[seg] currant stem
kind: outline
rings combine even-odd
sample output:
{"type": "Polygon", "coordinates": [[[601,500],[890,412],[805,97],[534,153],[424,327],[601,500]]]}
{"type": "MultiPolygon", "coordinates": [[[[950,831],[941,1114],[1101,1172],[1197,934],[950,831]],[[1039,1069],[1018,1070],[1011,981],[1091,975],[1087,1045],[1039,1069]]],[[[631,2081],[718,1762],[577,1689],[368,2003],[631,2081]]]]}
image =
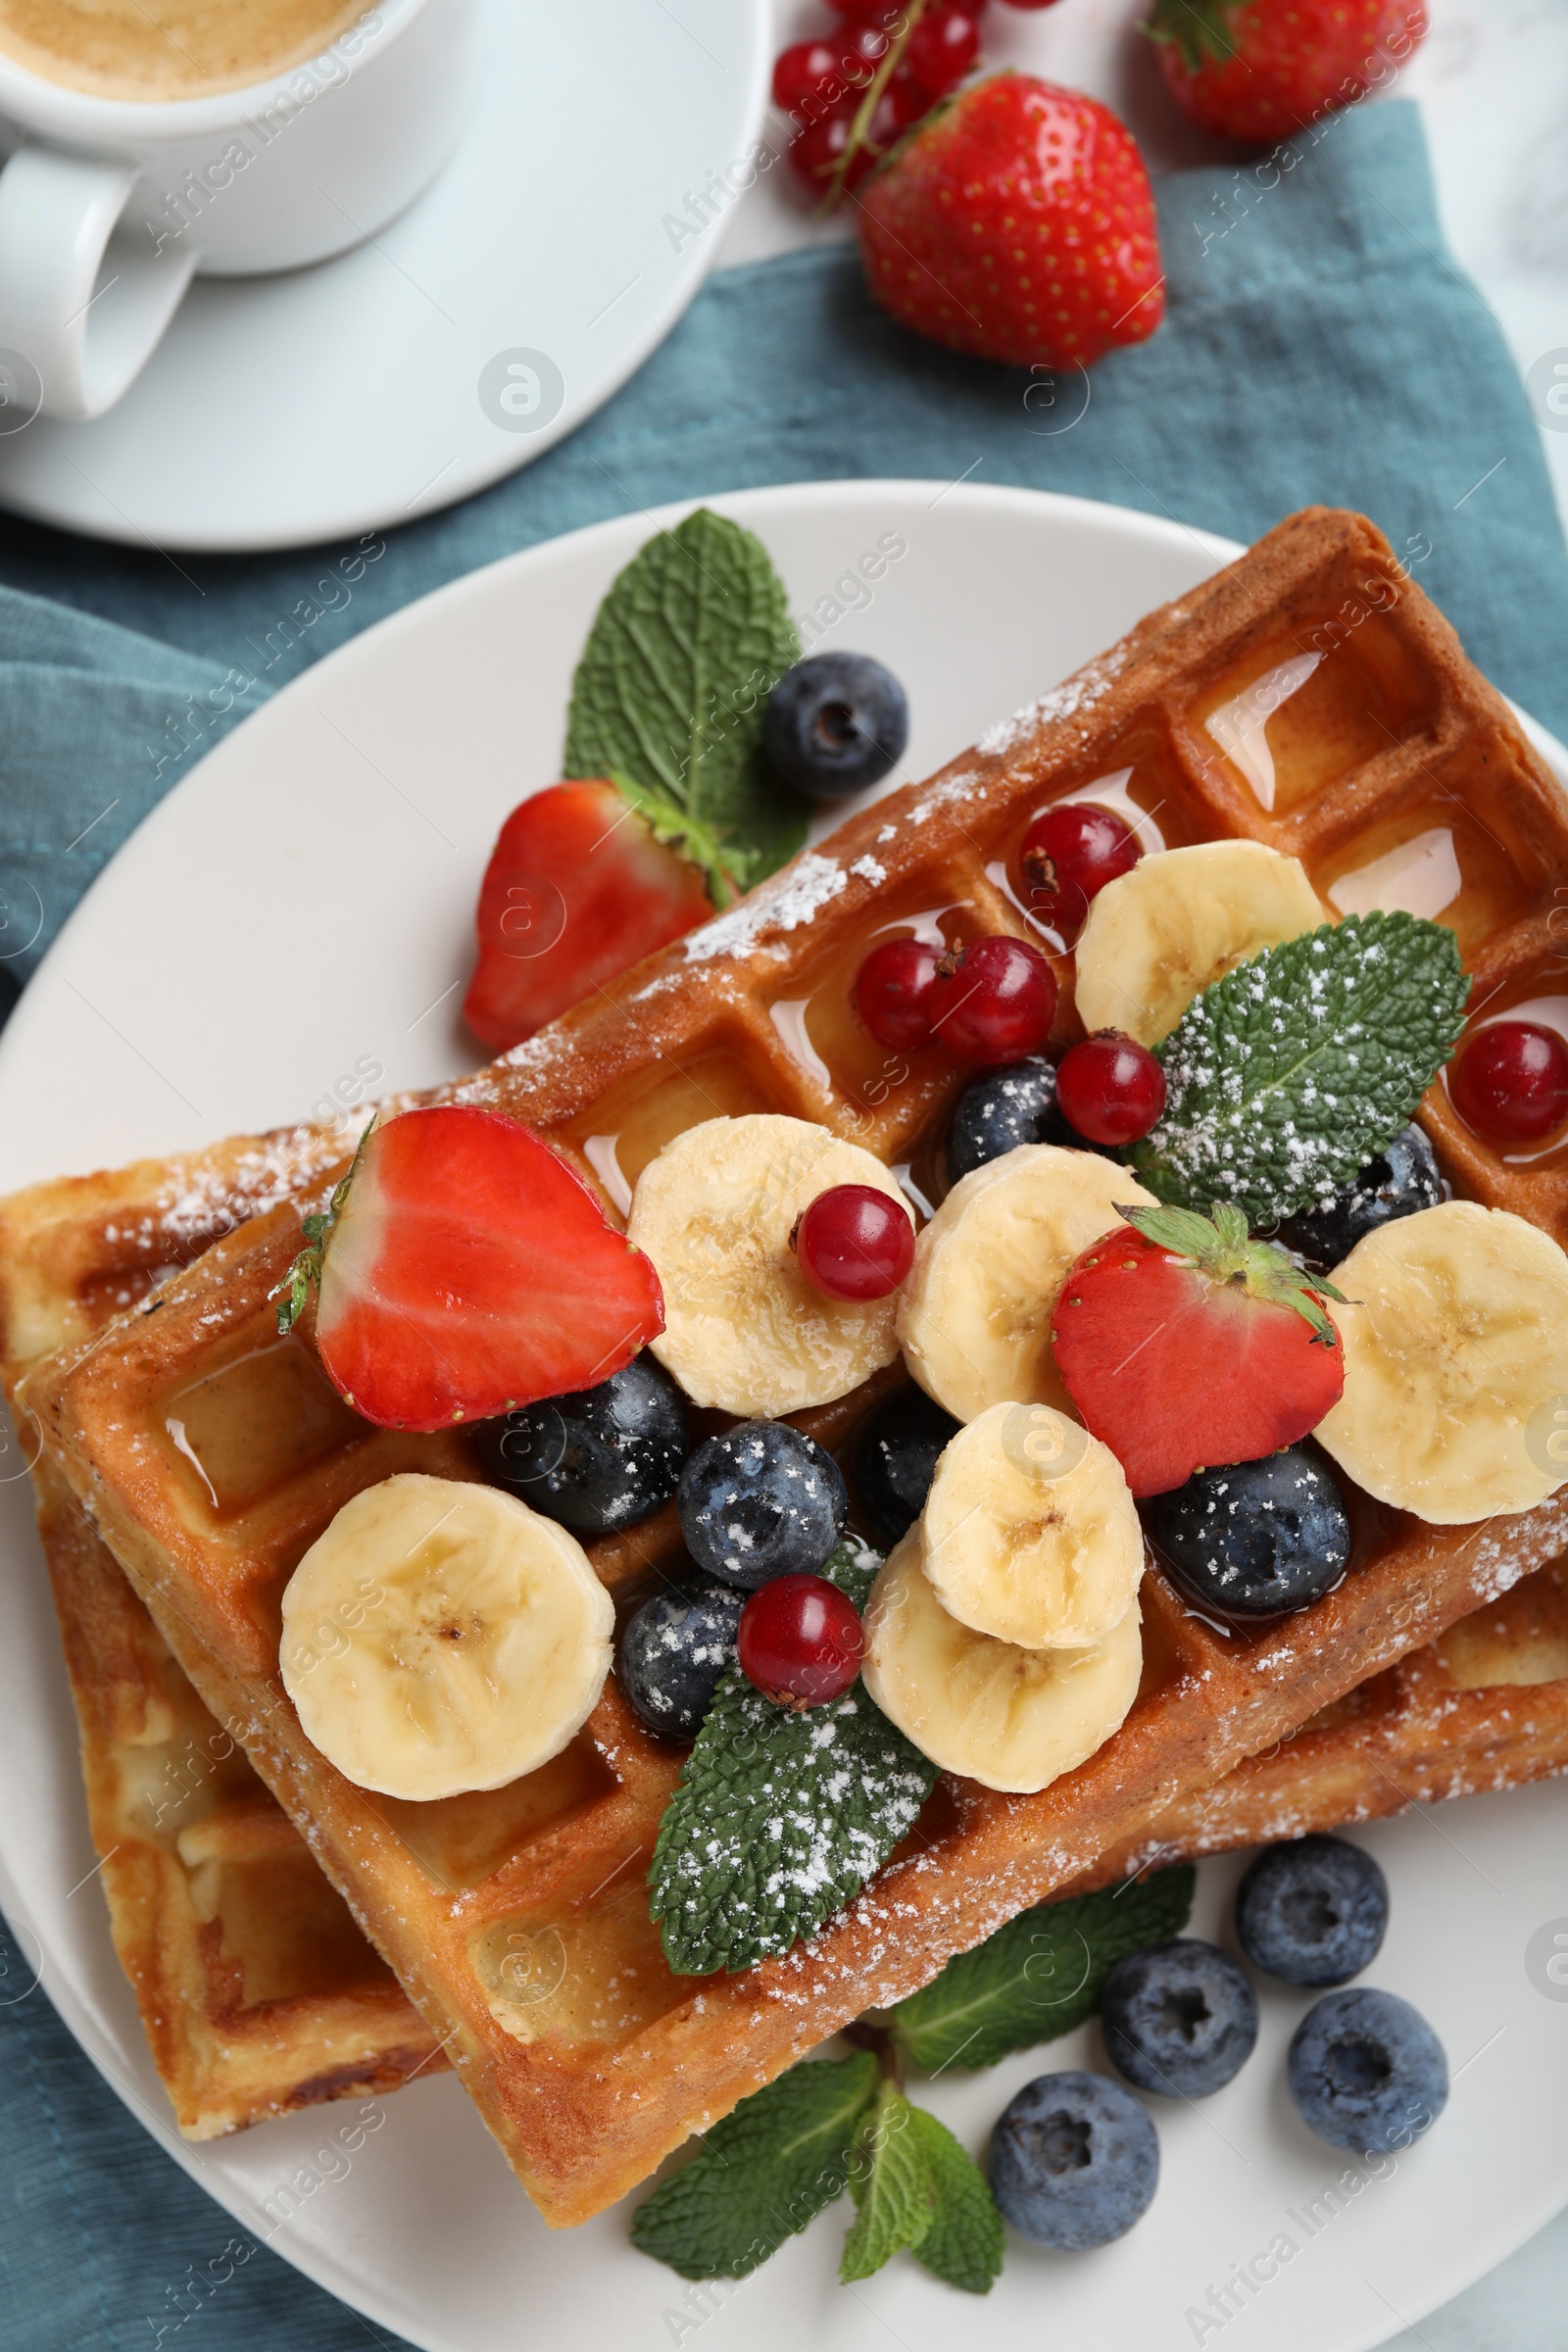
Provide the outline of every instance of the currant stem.
{"type": "Polygon", "coordinates": [[[902,24],[875,72],[856,115],[845,148],[836,166],[832,181],[818,212],[824,215],[836,208],[844,194],[849,171],[866,140],[878,102],[903,58],[913,30],[923,15],[929,0],[905,0],[902,24]]]}

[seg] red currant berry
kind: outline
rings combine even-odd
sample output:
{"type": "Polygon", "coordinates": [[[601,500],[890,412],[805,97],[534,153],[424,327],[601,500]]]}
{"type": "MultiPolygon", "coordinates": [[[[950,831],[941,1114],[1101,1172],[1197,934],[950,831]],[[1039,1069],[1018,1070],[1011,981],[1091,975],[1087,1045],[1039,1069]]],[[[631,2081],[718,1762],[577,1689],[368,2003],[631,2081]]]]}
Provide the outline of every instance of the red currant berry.
{"type": "Polygon", "coordinates": [[[929,999],[941,951],[913,938],[890,940],[873,949],[859,967],[854,997],[861,1019],[877,1042],[898,1052],[912,1051],[931,1044],[933,1037],[929,999]]]}
{"type": "Polygon", "coordinates": [[[1056,1070],[1057,1106],[1075,1133],[1097,1144],[1119,1147],[1145,1136],[1156,1125],[1166,1101],[1166,1079],[1160,1063],[1150,1051],[1121,1031],[1101,1031],[1068,1050],[1056,1070]]]}
{"type": "Polygon", "coordinates": [[[819,108],[843,95],[843,66],[839,48],[822,40],[808,40],[794,44],[780,53],[773,70],[772,96],[775,104],[787,114],[819,108]]]}
{"type": "Polygon", "coordinates": [[[860,1619],[847,1595],[828,1580],[816,1575],[787,1574],[774,1578],[752,1594],[740,1616],[737,1637],[739,1662],[749,1681],[774,1702],[799,1711],[830,1701],[847,1691],[858,1677],[865,1645],[860,1619]]]}
{"type": "Polygon", "coordinates": [[[900,1202],[876,1188],[853,1183],[832,1188],[812,1200],[798,1223],[794,1247],[802,1269],[815,1288],[832,1298],[864,1301],[887,1297],[905,1281],[912,1264],[914,1245],[913,1221],[900,1202]]]}
{"type": "Polygon", "coordinates": [[[1462,1050],[1449,1077],[1449,1095],[1462,1119],[1475,1131],[1495,1141],[1527,1144],[1544,1141],[1568,1120],[1568,1043],[1554,1030],[1533,1022],[1497,1020],[1476,1032],[1462,1050]]]}
{"type": "MultiPolygon", "coordinates": [[[[901,66],[895,71],[886,87],[882,104],[887,108],[887,119],[895,138],[924,117],[935,103],[935,95],[901,66]]],[[[882,120],[882,111],[879,106],[878,121],[882,120]]]]}
{"type": "Polygon", "coordinates": [[[912,77],[934,95],[940,96],[952,89],[972,70],[979,56],[980,36],[976,21],[956,7],[927,14],[916,24],[906,46],[904,62],[912,77]]]}
{"type": "Polygon", "coordinates": [[[1024,838],[1020,859],[1030,912],[1064,938],[1075,937],[1085,918],[1090,903],[1107,883],[1131,869],[1142,854],[1137,840],[1122,818],[1109,809],[1093,804],[1071,803],[1050,808],[1034,820],[1024,838]]]}
{"type": "Polygon", "coordinates": [[[1055,1011],[1057,993],[1055,978],[1046,958],[1026,942],[994,934],[949,954],[939,960],[928,996],[931,1023],[938,1040],[959,1058],[985,1065],[1001,1065],[1039,1052],[1047,1040],[1055,1011]]]}
{"type": "Polygon", "coordinates": [[[1055,4],[1055,0],[1004,0],[1004,4],[1020,11],[1037,11],[1055,4]]]}
{"type": "MultiPolygon", "coordinates": [[[[808,188],[819,198],[827,193],[847,144],[860,96],[852,92],[849,99],[821,118],[807,122],[791,139],[787,153],[792,168],[808,188]]],[[[866,146],[856,156],[846,175],[845,185],[853,189],[878,160],[875,154],[866,146]]]]}

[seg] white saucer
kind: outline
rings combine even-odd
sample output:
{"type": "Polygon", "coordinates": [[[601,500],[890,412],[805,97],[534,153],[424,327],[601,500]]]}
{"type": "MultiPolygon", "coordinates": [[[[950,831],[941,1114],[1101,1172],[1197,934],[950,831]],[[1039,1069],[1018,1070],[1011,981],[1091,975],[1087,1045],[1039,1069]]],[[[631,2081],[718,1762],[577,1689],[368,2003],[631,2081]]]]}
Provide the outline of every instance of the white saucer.
{"type": "Polygon", "coordinates": [[[485,0],[474,121],[435,186],[374,240],[319,268],[259,278],[197,280],[147,371],[111,415],[88,425],[40,420],[0,442],[0,506],[103,538],[165,548],[234,552],[328,540],[397,525],[459,500],[536,458],[603,405],[666,335],[716,260],[730,197],[709,192],[704,215],[690,201],[728,170],[737,188],[762,114],[768,60],[766,0],[485,0]]]}
{"type": "MultiPolygon", "coordinates": [[[[95,1891],[71,1705],[26,1490],[13,1451],[0,1478],[0,1903],[71,2032],[168,2152],[249,2230],[378,2326],[433,2352],[691,2345],[703,2352],[952,2352],[955,2344],[1029,2352],[1043,2343],[1119,2352],[1362,2352],[1462,2289],[1568,2202],[1568,2013],[1526,1973],[1531,1937],[1568,1923],[1568,1781],[1465,1801],[1356,1831],[1392,1882],[1393,1924],[1368,1981],[1414,2000],[1446,2043],[1454,2089],[1439,2128],[1352,2198],[1335,2187],[1350,2164],[1297,2122],[1283,2090],[1284,2049],[1311,1996],[1264,1984],[1259,2048],[1232,2084],[1199,2106],[1157,2101],[1162,2184],[1147,2219],[1123,2241],[1087,2256],[1051,2255],[1011,2237],[1003,2280],[984,2304],[958,2297],[903,2257],[854,2291],[835,2283],[845,2206],[818,2220],[750,2281],[717,2297],[631,2251],[623,2206],[571,2232],[549,2231],[528,2205],[455,2079],[426,2080],[383,2100],[350,2164],[337,2135],[354,2115],[324,2107],[195,2148],[177,2140],[95,1891]],[[1300,2252],[1216,2337],[1187,2316],[1285,2230],[1300,2252]]],[[[468,966],[476,883],[499,822],[515,800],[556,777],[570,676],[599,597],[670,509],[594,526],[473,574],[379,625],[289,686],[191,772],[123,847],[62,932],[0,1042],[0,1189],[309,1112],[356,1063],[379,1062],[386,1086],[430,1084],[475,1058],[452,1009],[468,966]]],[[[845,610],[825,641],[886,660],[911,687],[910,772],[923,775],[1238,550],[1142,514],[1021,491],[865,481],[760,491],[711,502],[760,533],[787,581],[793,612],[845,610]]],[[[977,2151],[1004,2103],[1034,2074],[1104,2061],[1091,2027],[980,2074],[918,2083],[918,2093],[977,2151]]],[[[1237,1860],[1204,1864],[1193,1933],[1223,1936],[1237,1860]]],[[[1531,729],[1561,777],[1568,752],[1531,729]]]]}

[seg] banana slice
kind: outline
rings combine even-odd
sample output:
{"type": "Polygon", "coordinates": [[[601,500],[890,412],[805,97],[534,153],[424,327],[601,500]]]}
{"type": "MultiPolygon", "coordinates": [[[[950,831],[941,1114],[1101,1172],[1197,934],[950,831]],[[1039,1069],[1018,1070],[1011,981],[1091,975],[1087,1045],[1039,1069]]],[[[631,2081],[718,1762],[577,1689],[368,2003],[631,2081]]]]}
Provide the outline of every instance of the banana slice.
{"type": "Polygon", "coordinates": [[[1100,1643],[1078,1649],[1021,1647],[970,1630],[944,1609],[921,1566],[921,1536],[916,1527],[898,1545],[878,1574],[865,1616],[864,1683],[876,1704],[935,1764],[1001,1791],[1035,1793],[1093,1755],[1122,1724],[1137,1694],[1143,1659],[1137,1600],[1100,1643]]]}
{"type": "Polygon", "coordinates": [[[790,1241],[802,1213],[820,1193],[845,1183],[872,1186],[905,1205],[897,1181],[873,1155],[819,1126],[784,1115],[760,1114],[708,1121],[679,1135],[646,1167],[635,1186],[627,1238],[653,1260],[664,1292],[665,1329],[652,1349],[695,1403],[750,1417],[770,1417],[840,1398],[897,1357],[897,1295],[864,1303],[831,1300],[802,1274],[790,1241]]]}
{"type": "Polygon", "coordinates": [[[363,1788],[408,1800],[428,1800],[510,1784],[557,1755],[579,1730],[598,1700],[612,1658],[614,1608],[578,1544],[567,1531],[498,1489],[420,1474],[399,1474],[364,1492],[346,1504],[302,1559],[283,1593],[281,1676],[308,1737],[346,1778],[363,1788]]]}
{"type": "Polygon", "coordinates": [[[917,1241],[914,1262],[899,1312],[898,1336],[912,1377],[946,1409],[966,1423],[1000,1402],[1045,1403],[1073,1420],[1077,1418],[1050,1351],[1051,1320],[1068,1265],[1089,1246],[1119,1223],[1118,1204],[1153,1206],[1153,1199],[1125,1169],[1092,1152],[1036,1145],[1023,1146],[974,1170],[955,1186],[917,1241]]]}
{"type": "Polygon", "coordinates": [[[1078,1011],[1088,1031],[1113,1027],[1152,1047],[1175,1028],[1187,1006],[1201,990],[1269,947],[1320,927],[1328,918],[1299,861],[1254,842],[1229,839],[1147,856],[1096,895],[1076,946],[1075,992],[1078,1011]]]}
{"type": "Polygon", "coordinates": [[[1050,1406],[1009,1402],[991,1407],[953,1438],[938,1462],[922,1519],[924,1570],[939,1600],[963,1626],[1025,1648],[1083,1649],[1104,1641],[1134,1605],[1145,1560],[1141,1525],[1121,1465],[1107,1446],[1050,1406]]]}
{"type": "Polygon", "coordinates": [[[1537,1227],[1508,1212],[1452,1200],[1394,1222],[1365,1237],[1331,1276],[1349,1303],[1334,1309],[1344,1348],[1345,1393],[1314,1433],[1346,1472],[1379,1500],[1441,1526],[1528,1511],[1568,1479],[1559,1429],[1568,1426],[1568,1255],[1537,1227]]]}

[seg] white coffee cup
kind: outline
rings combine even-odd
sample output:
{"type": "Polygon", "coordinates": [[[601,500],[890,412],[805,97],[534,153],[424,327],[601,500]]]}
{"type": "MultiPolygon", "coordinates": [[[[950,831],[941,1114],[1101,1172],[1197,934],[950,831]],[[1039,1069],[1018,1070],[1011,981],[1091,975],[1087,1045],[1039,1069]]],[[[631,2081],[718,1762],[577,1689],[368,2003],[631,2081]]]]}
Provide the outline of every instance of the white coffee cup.
{"type": "Polygon", "coordinates": [[[375,0],[362,19],[318,58],[252,86],[208,97],[142,104],[87,95],[0,59],[0,403],[75,420],[100,416],[123,395],[158,345],[194,274],[242,275],[290,269],[326,259],[370,238],[428,183],[454,147],[467,105],[477,0],[375,0]]]}

